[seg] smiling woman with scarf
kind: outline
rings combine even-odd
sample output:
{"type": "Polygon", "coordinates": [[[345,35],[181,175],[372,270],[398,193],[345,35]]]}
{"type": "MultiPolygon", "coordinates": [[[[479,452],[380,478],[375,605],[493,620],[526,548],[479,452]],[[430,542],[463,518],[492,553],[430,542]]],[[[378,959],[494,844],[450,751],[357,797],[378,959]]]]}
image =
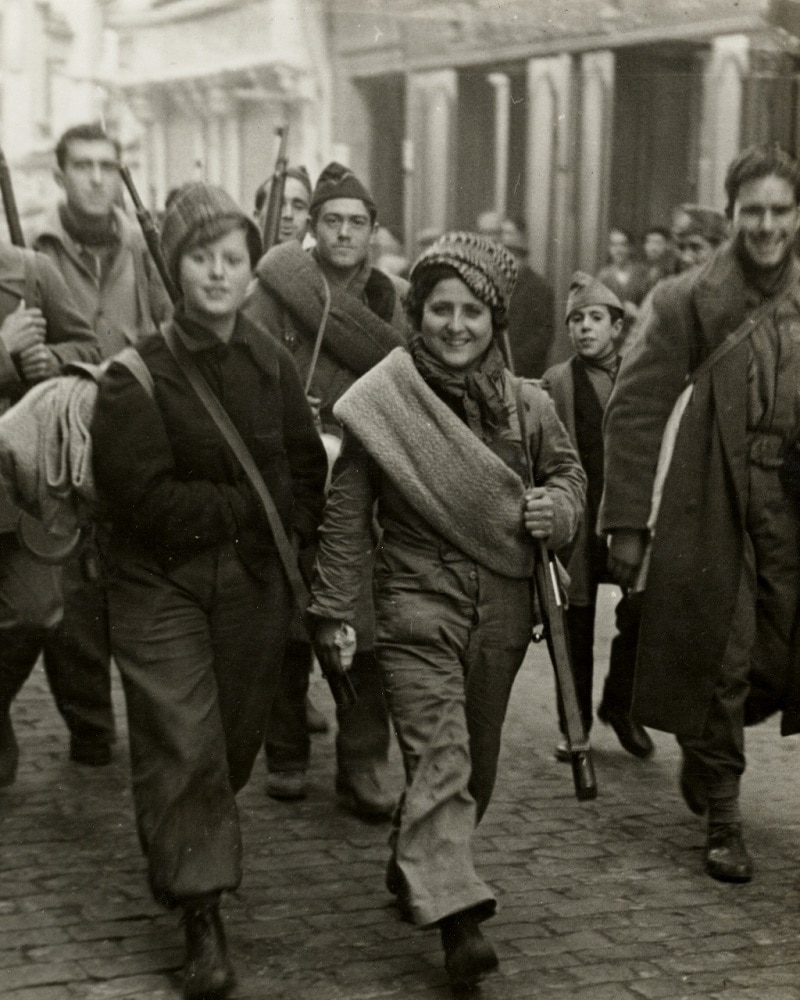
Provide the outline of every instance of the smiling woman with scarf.
{"type": "Polygon", "coordinates": [[[420,257],[411,271],[408,313],[416,333],[408,349],[398,348],[351,387],[333,409],[346,430],[327,503],[310,610],[318,654],[326,669],[342,669],[336,635],[342,623],[353,624],[362,565],[372,549],[371,525],[374,501],[382,533],[375,568],[376,650],[404,760],[407,785],[392,828],[386,886],[397,896],[402,914],[418,925],[440,927],[447,972],[454,987],[471,984],[497,966],[497,956],[478,925],[495,912],[495,896],[474,870],[471,848],[472,832],[488,806],[495,780],[502,726],[513,681],[526,653],[533,624],[531,581],[536,537],[558,550],[572,540],[584,506],[585,474],[547,395],[530,382],[522,382],[522,397],[537,487],[525,490],[525,460],[515,399],[519,382],[505,369],[499,344],[516,275],[515,261],[501,245],[470,233],[449,233],[441,238],[420,257]]]}

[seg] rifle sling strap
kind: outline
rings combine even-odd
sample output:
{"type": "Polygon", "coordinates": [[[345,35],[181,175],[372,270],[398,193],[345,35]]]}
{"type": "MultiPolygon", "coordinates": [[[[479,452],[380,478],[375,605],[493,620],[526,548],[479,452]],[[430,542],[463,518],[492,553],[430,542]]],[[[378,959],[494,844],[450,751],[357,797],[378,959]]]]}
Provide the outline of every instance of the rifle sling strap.
{"type": "Polygon", "coordinates": [[[168,325],[163,334],[169,348],[187,379],[235,456],[260,500],[266,516],[285,572],[299,610],[305,610],[309,597],[307,588],[301,576],[293,548],[265,482],[252,456],[226,411],[211,389],[189,353],[178,340],[172,327],[168,325]]]}

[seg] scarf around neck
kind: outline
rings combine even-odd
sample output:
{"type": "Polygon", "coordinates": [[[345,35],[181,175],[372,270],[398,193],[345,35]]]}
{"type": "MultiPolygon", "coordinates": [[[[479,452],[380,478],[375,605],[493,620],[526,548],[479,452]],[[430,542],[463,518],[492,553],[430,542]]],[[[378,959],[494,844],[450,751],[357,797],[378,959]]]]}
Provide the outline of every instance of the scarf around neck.
{"type": "Polygon", "coordinates": [[[475,436],[422,378],[407,350],[398,348],[346,391],[334,407],[334,414],[359,441],[405,499],[435,531],[474,560],[503,576],[522,579],[532,576],[535,548],[523,524],[524,488],[521,478],[475,436]]]}
{"type": "Polygon", "coordinates": [[[423,379],[436,393],[460,402],[464,409],[468,426],[479,436],[483,427],[493,430],[509,424],[509,414],[502,392],[504,363],[500,349],[493,340],[476,368],[465,371],[454,370],[445,364],[428,349],[421,335],[417,335],[412,340],[409,347],[414,364],[423,379]]]}
{"type": "Polygon", "coordinates": [[[110,249],[119,244],[120,238],[117,229],[116,220],[113,213],[98,219],[78,213],[67,203],[59,204],[59,213],[62,225],[70,237],[78,244],[94,249],[110,249]]]}

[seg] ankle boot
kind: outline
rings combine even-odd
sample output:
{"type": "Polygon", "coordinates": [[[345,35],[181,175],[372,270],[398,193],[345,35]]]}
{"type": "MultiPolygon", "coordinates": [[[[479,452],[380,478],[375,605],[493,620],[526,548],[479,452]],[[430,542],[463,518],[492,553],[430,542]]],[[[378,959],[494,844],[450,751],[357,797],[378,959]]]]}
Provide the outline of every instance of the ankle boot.
{"type": "Polygon", "coordinates": [[[442,943],[445,954],[445,966],[451,985],[454,989],[460,990],[472,987],[487,973],[495,970],[498,966],[497,956],[491,944],[484,938],[478,922],[469,909],[451,915],[439,921],[442,943]]]}
{"type": "Polygon", "coordinates": [[[186,954],[184,976],[184,1000],[223,1000],[228,994],[234,983],[234,974],[228,958],[224,932],[219,912],[218,897],[214,895],[186,899],[183,904],[186,945],[186,954]]]}
{"type": "Polygon", "coordinates": [[[0,787],[5,787],[14,783],[17,771],[19,754],[10,715],[6,713],[0,717],[0,787]]]}

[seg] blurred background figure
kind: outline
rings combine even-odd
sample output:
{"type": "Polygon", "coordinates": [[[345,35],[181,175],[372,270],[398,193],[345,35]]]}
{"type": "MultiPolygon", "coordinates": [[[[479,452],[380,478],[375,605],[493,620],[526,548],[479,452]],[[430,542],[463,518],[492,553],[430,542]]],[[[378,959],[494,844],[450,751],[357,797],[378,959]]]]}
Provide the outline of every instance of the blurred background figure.
{"type": "Polygon", "coordinates": [[[388,275],[404,276],[408,269],[409,262],[404,252],[404,248],[400,242],[389,229],[383,226],[378,226],[370,239],[369,252],[371,266],[379,269],[388,275]]]}
{"type": "Polygon", "coordinates": [[[554,338],[554,293],[548,282],[527,264],[528,246],[523,222],[506,219],[501,223],[501,237],[503,245],[510,251],[516,260],[518,271],[517,282],[511,295],[508,317],[508,336],[515,373],[526,378],[540,378],[546,368],[548,355],[554,338]]]}
{"type": "Polygon", "coordinates": [[[483,211],[477,216],[475,230],[477,233],[497,242],[502,242],[502,232],[503,218],[500,213],[492,209],[483,211]]]}
{"type": "MultiPolygon", "coordinates": [[[[287,169],[283,197],[278,242],[283,243],[294,239],[302,242],[306,233],[312,189],[310,177],[305,167],[301,165],[292,165],[287,169]]],[[[270,176],[256,191],[254,207],[254,215],[263,237],[272,178],[270,176]]]]}
{"type": "Polygon", "coordinates": [[[613,227],[609,232],[608,257],[610,262],[600,270],[597,276],[602,283],[617,295],[622,303],[629,321],[636,317],[640,305],[649,288],[647,267],[633,258],[633,244],[631,236],[627,231],[619,227],[613,227]]]}
{"type": "Polygon", "coordinates": [[[647,269],[649,286],[652,287],[661,279],[675,273],[676,269],[676,257],[669,230],[665,227],[658,225],[650,227],[645,233],[643,244],[643,252],[647,269]]]}
{"type": "Polygon", "coordinates": [[[672,236],[676,249],[678,270],[683,271],[706,262],[718,246],[728,237],[729,231],[728,221],[723,213],[708,207],[694,204],[681,204],[674,210],[672,224],[672,236]]]}

